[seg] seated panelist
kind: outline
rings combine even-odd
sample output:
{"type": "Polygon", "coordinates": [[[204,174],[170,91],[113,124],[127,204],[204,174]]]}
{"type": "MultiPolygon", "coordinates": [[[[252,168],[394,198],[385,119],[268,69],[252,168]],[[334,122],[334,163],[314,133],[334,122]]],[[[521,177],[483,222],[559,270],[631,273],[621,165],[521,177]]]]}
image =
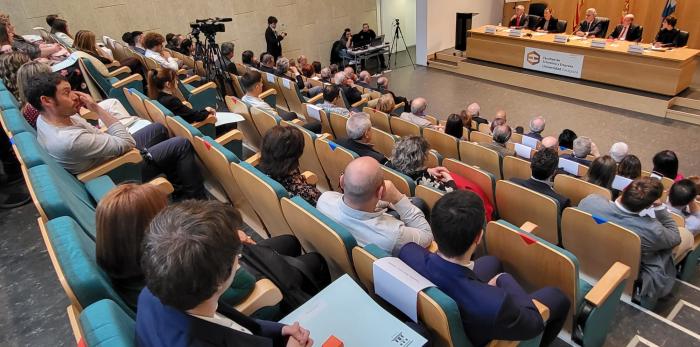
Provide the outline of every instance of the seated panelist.
{"type": "Polygon", "coordinates": [[[655,37],[654,44],[655,47],[677,47],[681,46],[679,42],[680,30],[675,27],[677,22],[677,18],[671,15],[665,18],[662,23],[662,27],[655,37]]]}
{"type": "Polygon", "coordinates": [[[552,16],[552,8],[546,8],[544,11],[544,15],[538,22],[534,29],[539,32],[558,32],[558,19],[552,16]]]}
{"type": "Polygon", "coordinates": [[[524,28],[528,27],[529,19],[528,15],[525,13],[525,9],[523,5],[518,5],[516,8],[516,13],[512,16],[510,21],[509,23],[509,27],[514,28],[524,28]]]}
{"type": "Polygon", "coordinates": [[[578,25],[578,29],[574,32],[576,36],[585,37],[600,37],[602,34],[602,23],[597,17],[597,12],[595,8],[590,8],[586,10],[585,19],[578,25]]]}
{"type": "Polygon", "coordinates": [[[637,42],[641,41],[642,37],[642,32],[641,27],[633,23],[635,18],[634,14],[626,14],[623,19],[623,23],[616,26],[612,33],[610,34],[609,38],[617,40],[623,40],[637,42]]]}

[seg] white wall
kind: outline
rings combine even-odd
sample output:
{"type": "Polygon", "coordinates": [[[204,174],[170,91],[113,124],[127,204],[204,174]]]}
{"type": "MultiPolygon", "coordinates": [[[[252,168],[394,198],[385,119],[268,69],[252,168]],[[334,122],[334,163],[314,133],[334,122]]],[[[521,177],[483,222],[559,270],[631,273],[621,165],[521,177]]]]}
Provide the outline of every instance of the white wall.
{"type": "Polygon", "coordinates": [[[488,24],[496,24],[501,20],[503,8],[503,2],[494,0],[417,0],[417,27],[421,28],[425,27],[425,32],[418,31],[416,47],[417,49],[417,64],[426,65],[426,58],[428,54],[434,53],[454,46],[455,34],[455,21],[457,12],[471,13],[479,13],[473,20],[472,26],[477,27],[488,24]]]}
{"type": "MultiPolygon", "coordinates": [[[[416,0],[379,0],[378,10],[380,10],[381,32],[385,34],[385,41],[390,43],[393,38],[394,32],[393,22],[396,17],[400,20],[400,26],[407,46],[412,46],[416,44],[416,0]]],[[[404,45],[402,41],[399,44],[399,50],[404,50],[404,45]]]]}

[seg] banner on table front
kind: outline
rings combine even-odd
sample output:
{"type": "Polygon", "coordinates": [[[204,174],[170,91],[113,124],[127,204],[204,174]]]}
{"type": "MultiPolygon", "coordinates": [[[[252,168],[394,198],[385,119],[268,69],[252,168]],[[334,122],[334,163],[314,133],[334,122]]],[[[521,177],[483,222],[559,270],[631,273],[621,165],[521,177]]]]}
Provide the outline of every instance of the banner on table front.
{"type": "Polygon", "coordinates": [[[526,46],[524,54],[523,67],[527,69],[561,75],[569,77],[580,78],[583,65],[584,55],[571,54],[554,51],[527,47],[526,46]]]}

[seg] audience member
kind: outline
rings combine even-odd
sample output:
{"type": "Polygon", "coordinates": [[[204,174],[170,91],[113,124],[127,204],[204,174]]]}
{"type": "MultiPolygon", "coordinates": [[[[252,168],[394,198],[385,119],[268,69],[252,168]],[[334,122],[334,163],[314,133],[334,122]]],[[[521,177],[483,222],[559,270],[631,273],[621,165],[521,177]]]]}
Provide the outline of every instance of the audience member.
{"type": "Polygon", "coordinates": [[[524,134],[524,128],[521,126],[516,126],[515,129],[515,133],[522,135],[524,134]]]}
{"type": "Polygon", "coordinates": [[[445,124],[444,133],[452,136],[459,140],[464,140],[464,125],[462,119],[459,115],[452,113],[447,119],[445,124]]]}
{"type": "Polygon", "coordinates": [[[350,111],[345,108],[339,107],[334,103],[339,96],[339,90],[338,86],[330,84],[331,85],[325,85],[322,90],[324,102],[317,105],[325,111],[327,117],[330,117],[330,114],[333,113],[339,114],[346,117],[350,115],[350,111]]]}
{"type": "Polygon", "coordinates": [[[560,134],[558,138],[559,146],[565,149],[573,149],[573,144],[577,137],[576,133],[569,129],[564,129],[560,134]]]}
{"type": "Polygon", "coordinates": [[[281,345],[292,346],[311,346],[313,342],[308,332],[297,324],[285,325],[274,322],[251,319],[219,300],[234,280],[239,264],[241,241],[232,230],[238,230],[242,225],[241,216],[232,206],[213,201],[201,202],[187,201],[162,210],[152,221],[143,243],[142,265],[147,285],[139,295],[135,337],[137,345],[146,347],[167,346],[180,347],[196,345],[263,346],[281,345]]]}
{"type": "Polygon", "coordinates": [[[640,296],[643,304],[647,303],[653,303],[659,298],[667,296],[671,291],[675,282],[676,272],[674,260],[681,261],[674,256],[685,255],[692,246],[692,237],[688,247],[683,245],[679,229],[666,208],[660,200],[663,190],[661,182],[655,179],[646,177],[635,180],[624,189],[620,197],[613,202],[602,196],[593,194],[583,199],[579,204],[578,208],[597,217],[619,225],[639,235],[641,240],[641,256],[640,277],[642,281],[640,296]],[[641,212],[650,208],[654,210],[655,218],[641,212]]]}
{"type": "Polygon", "coordinates": [[[362,100],[362,96],[361,92],[354,88],[353,80],[351,78],[347,73],[343,72],[337,72],[334,76],[334,84],[338,86],[345,97],[350,106],[362,100]]]}
{"type": "MultiPolygon", "coordinates": [[[[352,114],[349,118],[346,125],[346,130],[349,137],[337,139],[335,142],[341,146],[354,152],[360,156],[366,156],[374,158],[381,164],[385,164],[388,160],[383,154],[375,150],[372,142],[372,125],[368,114],[362,112],[352,114]]],[[[324,91],[324,98],[326,94],[324,91]]]]}
{"type": "MultiPolygon", "coordinates": [[[[641,177],[642,173],[642,169],[641,162],[637,156],[628,154],[622,160],[617,167],[617,175],[634,180],[641,177]]],[[[612,189],[612,199],[615,201],[621,192],[621,191],[617,189],[612,189]]]]}
{"type": "MultiPolygon", "coordinates": [[[[480,105],[477,103],[473,103],[467,106],[467,115],[472,118],[471,119],[472,121],[476,123],[476,127],[470,130],[478,131],[478,128],[480,124],[488,124],[488,120],[484,119],[485,118],[480,117],[480,105]]],[[[468,127],[472,128],[471,123],[471,121],[468,125],[468,127]]]]}
{"type": "Polygon", "coordinates": [[[156,100],[176,116],[179,116],[189,123],[193,123],[202,121],[208,117],[216,115],[216,110],[210,106],[200,110],[194,110],[183,104],[181,100],[175,96],[178,91],[178,85],[179,81],[177,73],[171,69],[163,68],[148,71],[148,78],[147,82],[148,90],[148,95],[150,99],[156,100]]]}
{"type": "Polygon", "coordinates": [[[503,118],[495,118],[489,125],[489,129],[490,133],[493,133],[495,127],[499,126],[504,125],[506,124],[506,120],[503,118]]]}
{"type": "Polygon", "coordinates": [[[585,136],[577,137],[573,144],[573,154],[565,154],[560,157],[574,161],[582,165],[589,166],[591,165],[591,161],[585,158],[591,153],[593,144],[590,138],[585,136]]]}
{"type": "Polygon", "coordinates": [[[180,46],[184,39],[183,35],[179,34],[169,33],[165,36],[166,40],[166,48],[167,48],[173,51],[178,51],[180,50],[180,46]]]}
{"type": "Polygon", "coordinates": [[[285,126],[277,125],[266,132],[262,139],[260,163],[257,168],[278,182],[292,195],[300,196],[314,207],[321,193],[314,185],[307,182],[306,178],[302,174],[299,168],[299,160],[303,154],[305,142],[302,131],[293,126],[285,126]]]}
{"type": "Polygon", "coordinates": [[[223,60],[223,66],[225,67],[225,71],[233,74],[238,75],[237,66],[233,61],[235,46],[233,42],[223,42],[220,47],[220,52],[222,56],[223,60]]]}
{"type": "MultiPolygon", "coordinates": [[[[96,39],[95,35],[93,32],[85,30],[81,30],[76,33],[73,47],[77,50],[84,52],[97,59],[103,64],[111,64],[116,63],[114,59],[106,54],[95,45],[96,39]]],[[[133,57],[129,57],[117,62],[119,66],[127,66],[134,73],[143,74],[143,66],[139,60],[133,57]]],[[[117,66],[107,68],[111,71],[118,68],[117,66]]]]}
{"type": "Polygon", "coordinates": [[[290,62],[288,58],[284,57],[277,58],[277,60],[274,74],[279,77],[286,79],[296,84],[297,88],[301,91],[305,88],[305,85],[302,77],[297,67],[293,66],[290,66],[290,62]],[[287,73],[291,72],[294,76],[293,80],[287,73]]]}
{"type": "Polygon", "coordinates": [[[398,96],[393,92],[389,88],[389,80],[386,76],[382,76],[377,79],[377,90],[382,94],[390,94],[393,98],[395,104],[399,104],[403,102],[404,104],[404,111],[410,111],[410,104],[407,98],[402,96],[398,96]]]}
{"type": "Polygon", "coordinates": [[[558,139],[552,136],[545,136],[541,141],[540,146],[539,150],[543,148],[550,148],[556,150],[558,153],[559,149],[559,143],[558,139]]]}
{"type": "Polygon", "coordinates": [[[259,63],[255,57],[254,53],[249,50],[247,50],[242,53],[242,57],[241,60],[242,64],[248,67],[257,68],[259,67],[259,63]]]}
{"type": "Polygon", "coordinates": [[[471,260],[482,239],[485,211],[479,198],[471,192],[458,191],[448,193],[438,200],[433,209],[431,227],[439,250],[434,253],[412,243],[405,245],[399,252],[399,258],[438,287],[442,291],[456,301],[462,318],[462,324],[470,342],[477,346],[484,346],[492,340],[529,340],[543,333],[540,345],[546,346],[553,342],[566,321],[570,303],[565,294],[555,287],[546,287],[529,294],[510,274],[504,273],[500,262],[495,256],[485,256],[471,260]],[[544,322],[532,300],[536,300],[549,308],[549,320],[544,322]]]}
{"type": "Polygon", "coordinates": [[[504,124],[507,123],[507,114],[505,110],[499,110],[496,113],[495,117],[494,115],[494,121],[497,119],[502,119],[504,122],[504,124]]]}
{"type": "Polygon", "coordinates": [[[177,59],[171,56],[170,52],[166,51],[163,46],[165,39],[161,34],[151,32],[146,34],[143,40],[144,47],[146,47],[145,56],[154,60],[161,66],[178,72],[179,66],[177,59]]]}
{"type": "Polygon", "coordinates": [[[0,45],[4,46],[7,45],[12,46],[13,50],[24,52],[33,60],[41,57],[47,58],[63,50],[62,45],[51,43],[52,44],[40,43],[35,44],[27,41],[23,36],[16,34],[14,25],[10,21],[9,15],[0,12],[0,45]]]}
{"type": "Polygon", "coordinates": [[[21,100],[22,98],[19,91],[18,82],[18,71],[22,65],[29,62],[30,60],[29,56],[25,53],[20,51],[13,51],[8,53],[0,54],[0,78],[5,87],[17,100],[21,100]]]}
{"type": "Polygon", "coordinates": [[[403,112],[400,116],[400,118],[415,124],[423,128],[440,129],[441,127],[437,125],[432,124],[429,120],[425,118],[425,111],[427,107],[427,99],[420,97],[414,99],[411,103],[411,107],[410,112],[403,112]]]}
{"type": "Polygon", "coordinates": [[[622,142],[615,142],[611,147],[609,151],[609,154],[616,163],[620,163],[628,153],[629,151],[629,147],[626,143],[622,142]]]}
{"type": "Polygon", "coordinates": [[[682,174],[679,173],[679,163],[678,158],[674,152],[670,150],[663,150],[654,155],[653,160],[653,172],[664,177],[671,179],[677,182],[684,178],[682,174]]]}
{"type": "Polygon", "coordinates": [[[334,76],[338,71],[339,73],[339,66],[336,64],[330,64],[329,67],[331,74],[331,76],[334,76]]]}
{"type": "Polygon", "coordinates": [[[358,77],[353,67],[351,66],[346,66],[343,70],[348,78],[352,80],[353,84],[354,84],[358,81],[358,77]]]}
{"type": "Polygon", "coordinates": [[[698,198],[697,196],[696,200],[700,201],[700,176],[690,176],[685,179],[687,179],[694,183],[696,186],[696,191],[698,191],[698,198]]]}
{"type": "Polygon", "coordinates": [[[377,101],[376,108],[377,110],[385,113],[389,115],[393,113],[396,106],[394,99],[390,94],[383,94],[377,101]]]}
{"type": "Polygon", "coordinates": [[[429,246],[433,239],[429,225],[422,211],[411,203],[408,197],[398,191],[391,181],[385,180],[380,165],[375,159],[368,157],[360,157],[352,161],[345,169],[340,179],[340,183],[343,193],[328,191],[322,194],[317,204],[319,211],[346,227],[361,247],[373,243],[382,249],[395,255],[405,243],[414,242],[423,247],[429,246]],[[398,219],[387,213],[387,208],[390,204],[399,215],[398,219]]]}
{"type": "Polygon", "coordinates": [[[512,134],[512,130],[509,126],[504,124],[494,127],[492,136],[493,142],[487,143],[480,143],[480,145],[493,150],[496,151],[501,159],[506,156],[514,156],[515,152],[511,150],[506,147],[506,143],[510,140],[512,134]]]}
{"type": "Polygon", "coordinates": [[[135,31],[131,32],[127,32],[122,35],[122,40],[133,50],[141,55],[145,55],[146,51],[143,45],[143,40],[144,36],[141,31],[135,31]]]}
{"type": "Polygon", "coordinates": [[[363,87],[364,88],[369,89],[373,89],[371,85],[371,81],[372,79],[371,75],[368,71],[364,70],[362,70],[359,75],[359,78],[356,84],[363,87]]]}
{"type": "Polygon", "coordinates": [[[70,35],[67,21],[58,17],[57,15],[48,15],[46,18],[47,25],[50,27],[50,32],[56,36],[61,42],[71,47],[73,46],[73,39],[72,35],[70,35]]]}
{"type": "Polygon", "coordinates": [[[681,215],[685,221],[685,229],[691,232],[694,236],[700,234],[700,204],[696,199],[698,192],[695,183],[688,179],[682,179],[681,181],[675,182],[669,190],[668,199],[666,204],[670,211],[681,215]]]}
{"type": "Polygon", "coordinates": [[[260,71],[272,74],[275,74],[275,62],[274,58],[271,54],[267,53],[264,53],[261,58],[260,61],[261,62],[259,68],[260,71]]]}
{"type": "Polygon", "coordinates": [[[540,116],[539,116],[532,119],[529,124],[529,128],[530,132],[525,135],[529,137],[534,138],[541,141],[543,137],[541,134],[544,130],[546,126],[546,122],[544,118],[540,116]]]}
{"type": "Polygon", "coordinates": [[[616,175],[617,165],[613,159],[608,154],[595,159],[591,164],[586,176],[585,179],[588,182],[610,190],[612,189],[612,183],[616,175]]]}
{"type": "Polygon", "coordinates": [[[151,124],[131,135],[119,120],[92,100],[88,94],[71,91],[70,86],[63,77],[57,74],[40,74],[29,79],[28,87],[25,91],[28,102],[42,113],[37,120],[37,139],[40,145],[61,165],[73,174],[79,174],[137,147],[142,151],[144,158],[142,166],[142,180],[147,181],[161,174],[166,174],[176,188],[175,199],[186,198],[205,198],[201,174],[197,169],[193,149],[189,141],[181,137],[168,138],[168,130],[161,124],[151,124]],[[76,113],[82,106],[94,112],[107,129],[104,133],[76,113]]]}
{"type": "MultiPolygon", "coordinates": [[[[50,66],[39,61],[31,61],[21,65],[17,71],[16,78],[16,85],[21,106],[21,110],[24,117],[33,128],[36,128],[36,122],[40,112],[28,102],[26,96],[26,91],[29,86],[29,81],[32,76],[49,73],[53,72],[50,66]]],[[[5,87],[10,88],[7,83],[5,87]]]]}
{"type": "Polygon", "coordinates": [[[321,62],[317,61],[313,61],[311,64],[314,70],[314,75],[316,76],[320,75],[322,68],[321,62]]]}
{"type": "Polygon", "coordinates": [[[331,70],[329,67],[325,67],[321,69],[320,74],[320,81],[327,84],[331,84],[332,82],[332,77],[331,70]]]}
{"type": "Polygon", "coordinates": [[[296,60],[296,62],[298,67],[302,67],[309,64],[308,61],[307,57],[304,55],[300,55],[296,60]]]}
{"type": "Polygon", "coordinates": [[[546,195],[557,201],[560,213],[565,208],[570,206],[570,200],[566,197],[555,192],[552,186],[553,184],[552,179],[558,168],[558,154],[556,150],[552,149],[543,149],[535,153],[531,160],[531,168],[532,174],[531,178],[526,180],[519,178],[511,178],[510,181],[539,193],[546,195]]]}

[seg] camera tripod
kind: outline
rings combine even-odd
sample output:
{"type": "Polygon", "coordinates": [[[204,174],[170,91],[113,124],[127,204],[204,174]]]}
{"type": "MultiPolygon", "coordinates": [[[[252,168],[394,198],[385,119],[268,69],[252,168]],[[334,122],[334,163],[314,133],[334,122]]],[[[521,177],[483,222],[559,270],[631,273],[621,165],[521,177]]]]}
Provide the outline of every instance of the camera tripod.
{"type": "Polygon", "coordinates": [[[214,81],[217,85],[218,101],[222,101],[227,94],[227,90],[233,83],[229,74],[227,73],[225,59],[221,53],[219,45],[215,41],[215,34],[209,34],[205,32],[205,41],[200,40],[199,35],[199,30],[195,29],[191,32],[195,42],[195,72],[197,69],[197,62],[201,61],[205,76],[208,81],[214,81]]]}
{"type": "MultiPolygon", "coordinates": [[[[395,19],[394,28],[395,26],[394,33],[388,56],[388,66],[391,67],[391,61],[392,55],[396,55],[398,50],[399,38],[400,38],[404,45],[404,47],[414,69],[415,69],[415,64],[412,58],[409,50],[407,45],[399,23],[399,19],[395,19]]],[[[394,67],[396,67],[398,59],[394,59],[394,67]]]]}

